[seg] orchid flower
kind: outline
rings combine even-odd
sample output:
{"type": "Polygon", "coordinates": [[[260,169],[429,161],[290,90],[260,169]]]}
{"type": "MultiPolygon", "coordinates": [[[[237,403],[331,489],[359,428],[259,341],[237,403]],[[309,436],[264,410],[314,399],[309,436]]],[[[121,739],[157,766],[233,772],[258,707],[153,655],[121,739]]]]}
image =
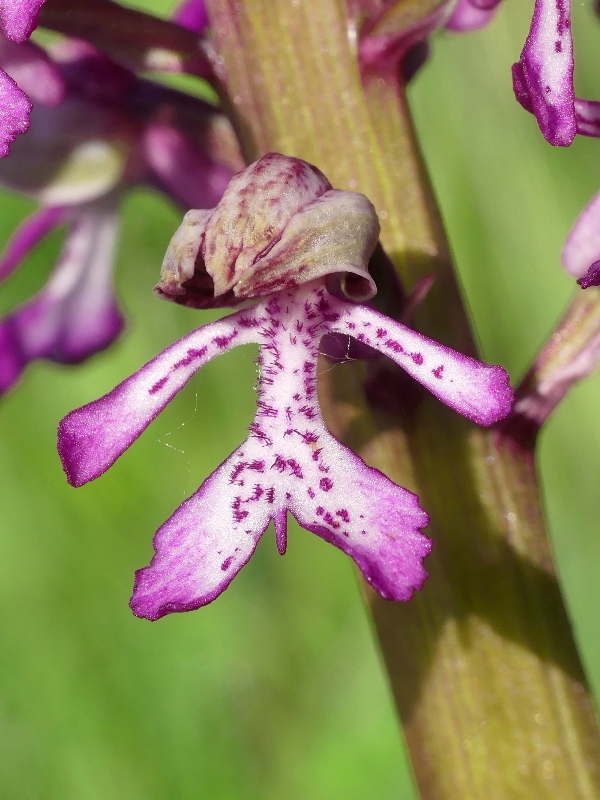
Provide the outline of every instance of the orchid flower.
{"type": "Polygon", "coordinates": [[[506,372],[500,367],[490,367],[441,345],[364,305],[377,291],[366,265],[379,237],[379,222],[371,202],[361,194],[334,190],[321,171],[298,159],[270,153],[234,177],[215,209],[189,211],[167,250],[156,293],[195,308],[217,307],[255,300],[259,301],[187,335],[102,398],[70,413],[60,424],[58,448],[69,482],[77,487],[103,474],[201,367],[232,347],[254,342],[260,346],[257,411],[247,438],[157,532],[154,542],[156,553],[149,566],[137,572],[131,607],[135,615],[155,620],[171,612],[193,610],[212,601],[225,589],[248,559],[272,519],[279,553],[286,552],[288,510],[304,526],[353,557],[368,582],[387,599],[407,601],[427,576],[422,563],[432,544],[420,531],[429,521],[416,496],[368,465],[328,433],[317,400],[317,361],[320,339],[327,334],[349,336],[389,357],[439,399],[478,424],[491,425],[508,413],[513,399],[506,372]]]}
{"type": "Polygon", "coordinates": [[[8,277],[44,237],[61,225],[68,228],[60,257],[47,285],[34,297],[0,321],[0,394],[12,387],[29,361],[43,357],[62,363],[77,363],[110,344],[124,326],[112,290],[112,275],[117,236],[118,208],[126,190],[136,185],[153,185],[185,207],[217,203],[233,171],[205,151],[223,119],[217,110],[200,101],[138,78],[85,43],[67,39],[47,54],[32,44],[10,45],[11,60],[5,67],[19,73],[22,84],[37,89],[29,130],[14,143],[10,158],[0,162],[0,182],[40,201],[42,207],[20,225],[0,257],[0,281],[8,277]]]}

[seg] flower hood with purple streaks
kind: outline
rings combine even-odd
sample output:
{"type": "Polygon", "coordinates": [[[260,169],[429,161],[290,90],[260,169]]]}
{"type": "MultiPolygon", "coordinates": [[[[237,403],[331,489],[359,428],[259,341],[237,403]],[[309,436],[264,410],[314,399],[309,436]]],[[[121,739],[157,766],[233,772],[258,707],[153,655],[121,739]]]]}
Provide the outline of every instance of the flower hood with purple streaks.
{"type": "Polygon", "coordinates": [[[368,259],[376,243],[379,227],[374,208],[362,194],[333,191],[320,171],[297,159],[269,154],[236,176],[218,206],[211,212],[197,212],[199,243],[191,243],[189,219],[178,232],[166,260],[162,284],[184,292],[190,265],[200,255],[199,272],[212,278],[214,290],[234,302],[255,297],[271,287],[274,293],[245,308],[188,334],[104,397],[70,413],[59,425],[58,449],[70,484],[79,486],[102,475],[203,365],[232,347],[253,342],[260,346],[257,411],[247,438],[158,531],[153,542],[156,552],[149,566],[137,572],[131,607],[135,614],[153,621],[171,612],[193,610],[217,598],[247,561],[272,519],[279,551],[286,552],[288,510],[305,527],[353,557],[368,582],[388,600],[408,600],[427,576],[422,563],[432,544],[420,531],[429,521],[416,496],[365,463],[329,433],[322,418],[317,397],[317,360],[321,337],[331,333],[351,337],[391,358],[443,402],[479,424],[490,425],[508,414],[513,399],[506,372],[460,354],[351,299],[356,275],[361,299],[375,291],[367,271],[368,259]],[[177,279],[176,252],[182,255],[183,283],[177,279]],[[308,266],[301,270],[303,252],[308,266]],[[317,267],[320,252],[324,266],[317,267]]]}

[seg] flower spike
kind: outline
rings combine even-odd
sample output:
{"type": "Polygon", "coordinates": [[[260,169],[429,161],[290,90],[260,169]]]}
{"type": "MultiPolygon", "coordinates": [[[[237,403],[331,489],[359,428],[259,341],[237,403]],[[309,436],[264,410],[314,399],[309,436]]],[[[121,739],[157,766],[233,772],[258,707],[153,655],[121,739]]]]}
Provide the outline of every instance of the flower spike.
{"type": "Polygon", "coordinates": [[[69,481],[78,486],[101,475],[131,444],[200,367],[229,348],[254,341],[260,347],[257,410],[247,438],[155,534],[152,564],[137,572],[131,607],[136,615],[153,621],[171,612],[192,610],[210,602],[224,590],[249,558],[272,519],[279,553],[286,550],[288,511],[305,527],[352,556],[369,583],[386,599],[407,601],[427,577],[422,563],[432,545],[420,530],[429,522],[416,496],[368,465],[333,437],[324,424],[317,397],[317,361],[322,337],[342,333],[389,356],[440,399],[479,424],[490,425],[507,414],[513,400],[506,373],[455,352],[350,299],[353,282],[338,281],[342,297],[328,291],[329,280],[336,271],[345,279],[357,276],[362,293],[369,286],[367,264],[379,230],[375,211],[364,196],[331,190],[325,178],[313,167],[297,159],[270,154],[237,175],[214,211],[192,211],[172,241],[160,281],[176,300],[201,285],[205,303],[210,289],[218,303],[256,297],[258,303],[188,334],[104,397],[70,413],[60,424],[58,449],[69,481]],[[279,291],[260,298],[265,286],[280,284],[279,291]],[[317,268],[316,242],[324,265],[317,268]],[[302,251],[310,267],[301,271],[302,251]]]}

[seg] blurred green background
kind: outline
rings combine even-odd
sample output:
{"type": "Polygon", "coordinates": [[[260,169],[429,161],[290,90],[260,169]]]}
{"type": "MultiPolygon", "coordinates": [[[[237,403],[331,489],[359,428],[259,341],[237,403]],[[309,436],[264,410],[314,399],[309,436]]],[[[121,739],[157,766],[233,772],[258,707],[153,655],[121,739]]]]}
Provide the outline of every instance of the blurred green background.
{"type": "MultiPolygon", "coordinates": [[[[158,301],[152,294],[165,247],[178,221],[178,213],[158,195],[140,191],[129,194],[123,212],[116,280],[130,323],[127,333],[112,350],[75,369],[36,364],[0,408],[0,795],[7,800],[184,800],[203,797],[243,800],[415,799],[389,692],[350,560],[311,534],[293,528],[286,558],[278,557],[272,535],[266,535],[252,560],[222,597],[197,613],[171,616],[153,624],[133,618],[127,606],[135,569],[149,563],[153,532],[241,440],[253,413],[254,351],[243,347],[207,366],[102,479],[77,491],[67,486],[55,450],[55,424],[71,409],[101,395],[174,340],[210,316],[158,301]]],[[[488,30],[465,36],[442,34],[434,42],[433,57],[410,88],[411,101],[484,356],[507,367],[516,380],[561,313],[574,287],[558,265],[561,245],[578,212],[600,186],[600,142],[578,138],[569,150],[552,149],[511,95],[510,64],[518,58],[534,4],[508,0],[488,30]]],[[[599,377],[577,387],[546,427],[539,454],[549,518],[561,575],[585,661],[597,693],[600,685],[600,586],[596,578],[600,558],[598,469],[600,461],[599,377]]],[[[597,59],[600,30],[589,3],[575,9],[577,88],[582,96],[600,97],[597,59]]],[[[0,293],[2,313],[40,287],[61,243],[56,235],[37,251],[0,293]]],[[[0,245],[34,204],[3,193],[0,245]]]]}

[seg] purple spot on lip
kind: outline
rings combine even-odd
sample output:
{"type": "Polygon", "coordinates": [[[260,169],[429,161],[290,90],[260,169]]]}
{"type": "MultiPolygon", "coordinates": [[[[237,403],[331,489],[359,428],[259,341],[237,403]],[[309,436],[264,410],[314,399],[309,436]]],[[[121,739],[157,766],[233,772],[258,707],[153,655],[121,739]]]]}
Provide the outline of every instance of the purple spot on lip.
{"type": "Polygon", "coordinates": [[[421,365],[424,363],[424,359],[422,355],[419,353],[411,353],[411,357],[413,361],[416,365],[421,365]]]}
{"type": "Polygon", "coordinates": [[[319,483],[321,490],[326,491],[330,491],[333,487],[333,482],[331,479],[327,478],[322,478],[319,483]]]}
{"type": "Polygon", "coordinates": [[[442,375],[444,367],[445,366],[441,365],[436,368],[432,370],[432,372],[435,378],[440,379],[442,378],[442,375]]]}
{"type": "Polygon", "coordinates": [[[405,350],[400,343],[392,339],[388,339],[385,343],[385,346],[389,347],[392,350],[397,353],[401,353],[405,350]]]}
{"type": "Polygon", "coordinates": [[[230,566],[233,560],[233,556],[229,556],[221,565],[221,569],[222,571],[226,571],[230,566]]]}
{"type": "Polygon", "coordinates": [[[148,391],[150,395],[154,394],[164,387],[170,377],[167,375],[155,383],[148,391]]]}

